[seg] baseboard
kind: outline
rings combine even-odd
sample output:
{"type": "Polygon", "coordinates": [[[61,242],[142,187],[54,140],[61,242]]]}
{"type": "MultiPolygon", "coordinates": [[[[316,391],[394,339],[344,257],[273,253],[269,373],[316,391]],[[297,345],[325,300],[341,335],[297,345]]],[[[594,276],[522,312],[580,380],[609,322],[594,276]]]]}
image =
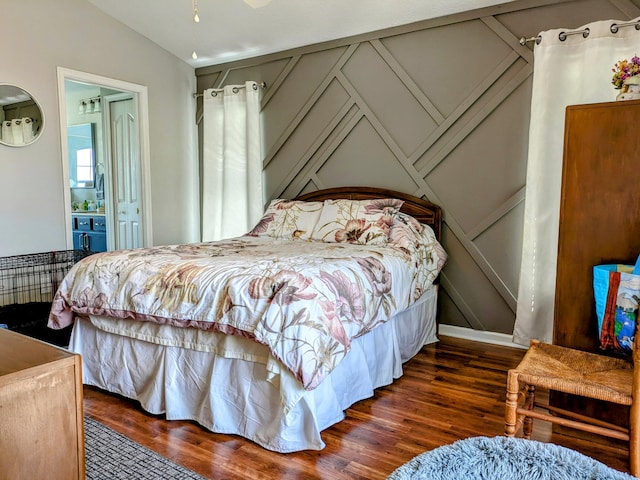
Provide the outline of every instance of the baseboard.
{"type": "Polygon", "coordinates": [[[526,349],[529,347],[513,343],[511,335],[501,333],[476,330],[469,328],[460,327],[442,324],[439,324],[438,334],[441,335],[487,343],[510,347],[522,349],[526,349]]]}

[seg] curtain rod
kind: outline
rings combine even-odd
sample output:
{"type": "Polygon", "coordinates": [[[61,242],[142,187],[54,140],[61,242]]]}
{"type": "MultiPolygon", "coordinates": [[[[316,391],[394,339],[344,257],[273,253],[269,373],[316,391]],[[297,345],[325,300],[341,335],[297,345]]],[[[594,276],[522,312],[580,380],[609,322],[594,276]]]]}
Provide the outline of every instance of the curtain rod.
{"type": "MultiPolygon", "coordinates": [[[[264,81],[259,83],[254,83],[254,87],[253,85],[254,90],[256,90],[258,86],[263,89],[266,88],[266,84],[264,81]]],[[[236,93],[241,89],[247,87],[244,85],[240,85],[233,88],[233,92],[236,93]]],[[[216,94],[220,92],[224,91],[224,88],[220,88],[218,89],[212,89],[212,94],[216,94]]],[[[192,97],[197,98],[203,96],[203,93],[194,93],[192,97]]]]}
{"type": "MultiPolygon", "coordinates": [[[[581,34],[585,38],[589,37],[590,31],[589,27],[584,29],[571,31],[563,31],[558,34],[559,41],[565,41],[568,36],[572,35],[581,34]]],[[[640,20],[638,21],[629,22],[623,23],[612,23],[610,27],[611,33],[617,33],[620,28],[631,26],[634,26],[636,30],[640,30],[640,20]]],[[[522,36],[519,40],[520,45],[525,45],[528,43],[535,41],[536,44],[540,44],[543,38],[539,35],[532,37],[527,38],[522,36]]]]}

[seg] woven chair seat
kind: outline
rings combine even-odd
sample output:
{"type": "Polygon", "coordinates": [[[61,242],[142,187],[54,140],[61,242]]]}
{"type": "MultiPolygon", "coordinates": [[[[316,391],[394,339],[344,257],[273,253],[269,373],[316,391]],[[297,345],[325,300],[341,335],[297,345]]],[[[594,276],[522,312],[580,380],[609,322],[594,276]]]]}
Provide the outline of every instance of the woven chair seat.
{"type": "Polygon", "coordinates": [[[625,405],[632,405],[633,366],[632,362],[625,360],[544,343],[538,343],[531,346],[521,362],[515,369],[519,378],[522,382],[544,388],[625,405]]]}
{"type": "Polygon", "coordinates": [[[635,336],[632,359],[627,360],[545,343],[533,339],[527,352],[518,366],[508,371],[505,410],[505,435],[516,436],[521,429],[524,437],[531,439],[534,418],[628,442],[631,473],[640,479],[640,403],[640,368],[634,369],[635,364],[640,365],[640,337],[635,336]],[[536,398],[536,391],[538,387],[554,391],[629,406],[629,428],[601,420],[603,419],[539,402],[536,398]]]}

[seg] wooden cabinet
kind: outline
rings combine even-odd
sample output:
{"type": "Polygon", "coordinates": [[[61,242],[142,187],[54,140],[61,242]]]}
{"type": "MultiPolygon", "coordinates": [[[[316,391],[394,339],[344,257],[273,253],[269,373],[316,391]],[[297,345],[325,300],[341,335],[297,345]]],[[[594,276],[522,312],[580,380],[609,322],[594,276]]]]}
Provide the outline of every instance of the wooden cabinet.
{"type": "Polygon", "coordinates": [[[592,270],[594,265],[606,263],[634,263],[640,251],[640,136],[638,130],[640,123],[640,101],[622,101],[609,103],[569,106],[566,111],[564,155],[560,212],[553,343],[595,352],[598,348],[598,335],[592,281],[592,270]]]}
{"type": "Polygon", "coordinates": [[[88,250],[92,252],[102,252],[107,251],[106,230],[106,219],[105,215],[75,214],[72,217],[72,229],[74,250],[88,250]]]}
{"type": "Polygon", "coordinates": [[[0,438],[0,479],[57,479],[64,480],[85,478],[84,425],[80,355],[5,329],[0,329],[0,438]]]}
{"type": "MultiPolygon", "coordinates": [[[[554,323],[554,343],[583,350],[598,352],[599,340],[593,290],[593,265],[608,263],[634,263],[640,251],[640,136],[637,129],[640,124],[640,101],[620,101],[616,102],[570,106],[566,108],[563,172],[560,211],[554,323]]],[[[558,395],[551,399],[556,406],[571,406],[571,409],[617,422],[623,421],[627,415],[606,404],[584,403],[558,395]]]]}

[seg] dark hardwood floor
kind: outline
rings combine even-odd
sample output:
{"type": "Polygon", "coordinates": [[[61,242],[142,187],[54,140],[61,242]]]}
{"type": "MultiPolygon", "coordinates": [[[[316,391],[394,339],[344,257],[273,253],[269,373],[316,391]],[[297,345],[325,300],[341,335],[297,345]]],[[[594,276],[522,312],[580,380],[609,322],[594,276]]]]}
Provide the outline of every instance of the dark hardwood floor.
{"type": "MultiPolygon", "coordinates": [[[[208,478],[224,480],[273,479],[384,479],[396,468],[422,452],[472,436],[495,436],[503,434],[504,401],[507,370],[516,366],[525,351],[442,336],[439,343],[427,346],[404,366],[404,376],[391,385],[377,390],[374,397],[357,403],[346,411],[346,419],[323,432],[323,439],[327,445],[324,450],[281,454],[268,451],[241,437],[212,433],[190,421],[170,421],[145,413],[137,403],[90,387],[85,387],[85,413],[143,445],[208,478]]],[[[533,440],[555,443],[578,451],[621,471],[629,472],[626,443],[594,436],[588,440],[554,433],[548,423],[537,421],[534,425],[533,440]]]]}

